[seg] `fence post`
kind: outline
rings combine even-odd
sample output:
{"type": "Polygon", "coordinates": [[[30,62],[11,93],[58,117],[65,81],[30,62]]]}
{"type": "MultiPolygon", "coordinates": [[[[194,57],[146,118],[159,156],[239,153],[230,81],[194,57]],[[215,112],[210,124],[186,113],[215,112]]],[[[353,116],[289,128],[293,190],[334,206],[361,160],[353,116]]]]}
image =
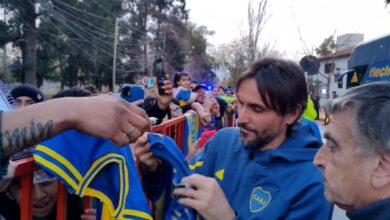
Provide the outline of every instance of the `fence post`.
{"type": "Polygon", "coordinates": [[[21,192],[20,190],[21,196],[21,200],[20,204],[21,212],[21,220],[32,220],[32,193],[33,175],[31,174],[29,175],[25,175],[21,177],[21,192]]]}

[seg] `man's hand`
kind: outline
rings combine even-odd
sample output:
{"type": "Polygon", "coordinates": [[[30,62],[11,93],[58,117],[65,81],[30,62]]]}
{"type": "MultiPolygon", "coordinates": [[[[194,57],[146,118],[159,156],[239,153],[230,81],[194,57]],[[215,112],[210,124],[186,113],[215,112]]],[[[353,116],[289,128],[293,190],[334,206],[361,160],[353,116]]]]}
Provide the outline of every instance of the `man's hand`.
{"type": "Polygon", "coordinates": [[[212,115],[218,118],[221,116],[220,110],[220,106],[219,103],[214,103],[214,104],[210,112],[211,112],[212,115]]]}
{"type": "Polygon", "coordinates": [[[149,131],[151,127],[149,119],[144,110],[133,104],[129,103],[122,99],[106,95],[101,95],[101,96],[71,99],[71,101],[76,102],[73,112],[74,115],[70,117],[74,119],[70,127],[85,133],[100,137],[108,138],[112,140],[114,144],[121,146],[128,143],[135,142],[137,138],[141,136],[145,131],[149,131]]]}
{"type": "Polygon", "coordinates": [[[197,174],[195,174],[188,177],[182,178],[182,183],[189,184],[193,188],[178,188],[174,190],[174,195],[184,197],[177,201],[181,204],[190,207],[196,210],[202,217],[206,219],[211,220],[223,219],[223,220],[235,218],[235,214],[228,202],[222,190],[217,182],[214,178],[207,177],[197,174]]]}
{"type": "Polygon", "coordinates": [[[203,126],[206,126],[210,124],[211,122],[211,114],[207,112],[203,112],[199,114],[199,118],[200,122],[203,126]]]}
{"type": "Polygon", "coordinates": [[[145,132],[150,130],[151,126],[148,118],[144,110],[119,98],[107,95],[101,95],[92,97],[69,97],[51,100],[11,111],[3,113],[1,125],[2,125],[2,145],[0,146],[3,154],[3,158],[23,149],[38,143],[68,129],[75,129],[81,132],[91,135],[112,140],[115,145],[122,146],[125,144],[133,142],[145,132]],[[17,134],[19,138],[12,138],[17,134]]]}
{"type": "Polygon", "coordinates": [[[146,133],[140,137],[133,146],[134,154],[137,159],[144,168],[147,168],[144,171],[151,173],[155,172],[158,168],[161,163],[161,161],[150,152],[149,147],[147,135],[147,133],[146,133]]]}
{"type": "Polygon", "coordinates": [[[172,88],[173,88],[172,84],[170,80],[165,80],[164,82],[164,86],[161,88],[164,89],[164,94],[159,94],[158,91],[157,79],[155,77],[154,79],[156,91],[156,95],[158,107],[162,110],[164,110],[168,108],[173,98],[173,92],[172,88]]]}

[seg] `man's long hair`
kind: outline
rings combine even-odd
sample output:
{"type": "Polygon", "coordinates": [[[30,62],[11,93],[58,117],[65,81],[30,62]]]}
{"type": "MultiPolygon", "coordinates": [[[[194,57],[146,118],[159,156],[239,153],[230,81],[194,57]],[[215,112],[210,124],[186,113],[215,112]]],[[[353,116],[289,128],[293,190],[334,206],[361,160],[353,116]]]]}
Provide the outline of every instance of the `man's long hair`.
{"type": "MultiPolygon", "coordinates": [[[[258,91],[266,107],[275,111],[280,115],[284,116],[290,113],[294,113],[298,107],[301,107],[300,116],[306,108],[308,94],[306,82],[303,70],[294,62],[292,61],[274,58],[263,58],[251,64],[249,70],[242,74],[239,78],[236,85],[237,91],[238,91],[242,82],[248,79],[255,79],[256,81],[258,91]]],[[[300,117],[299,115],[294,123],[288,126],[287,135],[289,135],[293,126],[300,117]]]]}

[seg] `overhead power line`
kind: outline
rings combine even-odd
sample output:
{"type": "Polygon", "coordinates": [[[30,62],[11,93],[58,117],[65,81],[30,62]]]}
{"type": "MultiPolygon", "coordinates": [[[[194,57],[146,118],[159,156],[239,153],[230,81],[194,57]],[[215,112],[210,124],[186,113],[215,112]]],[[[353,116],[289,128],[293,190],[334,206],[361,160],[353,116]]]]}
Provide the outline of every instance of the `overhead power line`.
{"type": "Polygon", "coordinates": [[[111,35],[112,33],[112,31],[108,31],[97,26],[83,19],[81,19],[81,17],[76,16],[73,14],[56,6],[53,6],[53,9],[57,9],[56,10],[61,12],[67,15],[68,15],[73,18],[94,28],[104,34],[104,33],[108,35],[111,35]]]}
{"type": "Polygon", "coordinates": [[[90,16],[101,19],[108,20],[112,22],[116,21],[115,20],[110,18],[103,17],[89,12],[84,11],[75,7],[58,0],[53,0],[53,1],[65,6],[71,9],[75,10],[84,14],[90,15],[90,16]]]}
{"type": "MultiPolygon", "coordinates": [[[[55,8],[46,2],[38,0],[43,9],[47,12],[50,17],[49,18],[42,17],[47,23],[55,28],[60,33],[60,35],[52,33],[40,33],[33,31],[39,35],[46,34],[54,37],[63,38],[69,42],[73,46],[78,49],[86,55],[90,57],[94,57],[94,61],[107,68],[112,69],[112,67],[101,60],[95,55],[90,52],[81,45],[76,42],[87,44],[96,44],[94,48],[98,53],[102,53],[112,58],[113,56],[103,45],[110,46],[110,43],[99,38],[94,38],[99,41],[92,42],[91,37],[96,37],[96,34],[106,35],[102,33],[102,32],[109,33],[103,29],[95,30],[91,29],[91,27],[95,27],[88,22],[82,19],[77,19],[69,12],[55,6],[55,8]],[[61,29],[61,25],[67,29],[77,37],[72,37],[63,30],[61,29]],[[62,25],[55,24],[50,18],[51,18],[62,25]],[[79,23],[69,17],[77,20],[83,23],[79,23]]],[[[145,63],[145,60],[142,53],[140,56],[128,56],[128,60],[132,63],[138,63],[139,67],[126,69],[120,69],[116,68],[117,71],[122,73],[127,72],[142,71],[143,69],[151,67],[152,64],[145,63]]],[[[142,46],[149,43],[154,43],[157,41],[161,41],[161,39],[152,39],[148,40],[142,39],[144,40],[134,40],[134,43],[124,42],[117,45],[122,46],[142,46]]],[[[158,57],[155,51],[151,50],[147,52],[147,57],[158,57]]],[[[119,50],[129,50],[129,48],[122,47],[118,47],[119,50]]],[[[33,26],[28,30],[34,31],[33,26]]],[[[27,0],[32,4],[34,4],[31,0],[27,0]]],[[[111,38],[114,36],[107,35],[111,38]]]]}

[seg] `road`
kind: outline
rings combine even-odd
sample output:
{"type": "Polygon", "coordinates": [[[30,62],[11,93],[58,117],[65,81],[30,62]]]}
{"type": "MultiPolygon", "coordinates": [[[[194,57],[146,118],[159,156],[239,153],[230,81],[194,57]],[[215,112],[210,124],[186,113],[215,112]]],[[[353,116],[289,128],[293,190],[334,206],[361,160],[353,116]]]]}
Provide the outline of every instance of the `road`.
{"type": "MultiPolygon", "coordinates": [[[[342,210],[336,206],[335,205],[334,210],[332,220],[348,220],[348,219],[345,214],[345,211],[342,210]]],[[[324,131],[323,127],[323,123],[320,121],[316,121],[318,126],[319,126],[321,132],[321,136],[322,135],[324,131]]]]}

